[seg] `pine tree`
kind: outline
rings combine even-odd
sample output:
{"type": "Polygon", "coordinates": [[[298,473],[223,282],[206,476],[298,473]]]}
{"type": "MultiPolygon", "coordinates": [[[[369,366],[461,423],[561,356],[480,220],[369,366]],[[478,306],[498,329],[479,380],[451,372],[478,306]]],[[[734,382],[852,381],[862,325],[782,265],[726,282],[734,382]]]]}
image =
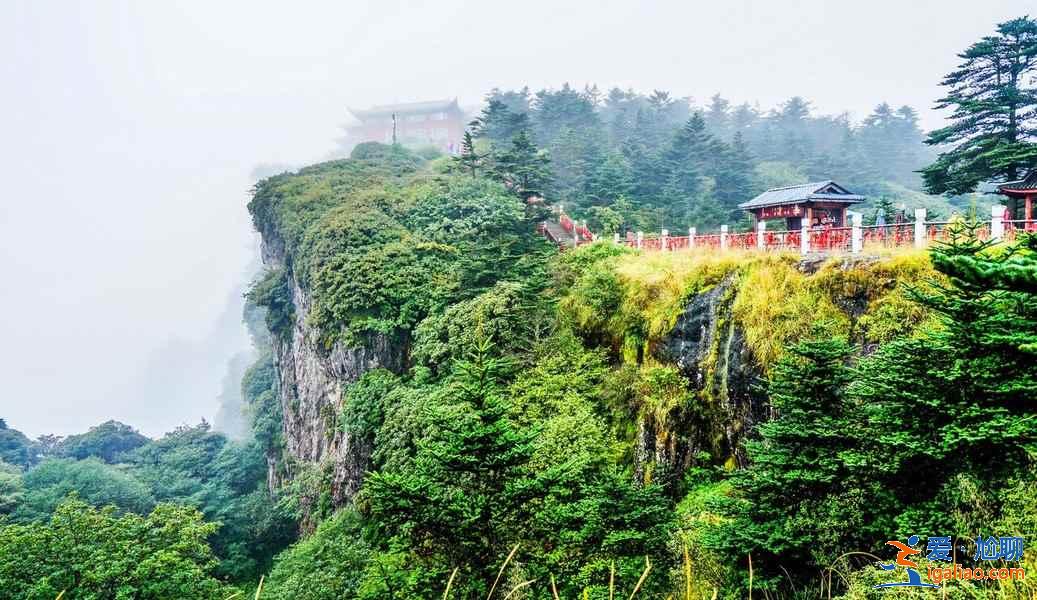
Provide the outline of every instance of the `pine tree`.
{"type": "Polygon", "coordinates": [[[730,102],[719,95],[721,94],[715,94],[711,99],[710,104],[705,116],[706,123],[712,134],[722,139],[728,139],[731,127],[730,102]]]}
{"type": "Polygon", "coordinates": [[[737,204],[751,199],[754,194],[753,176],[755,163],[740,131],[735,133],[731,144],[727,145],[717,140],[714,152],[715,158],[713,170],[711,174],[716,182],[715,198],[727,211],[737,211],[737,204]]]}
{"type": "Polygon", "coordinates": [[[550,181],[551,177],[549,166],[550,161],[546,154],[538,150],[526,131],[522,130],[513,139],[509,148],[495,157],[494,166],[494,175],[499,180],[511,191],[520,195],[525,199],[535,196],[543,195],[550,181]]]}
{"type": "Polygon", "coordinates": [[[488,139],[492,144],[506,144],[521,132],[526,131],[529,127],[528,115],[512,111],[503,101],[491,98],[478,117],[470,123],[471,128],[475,137],[488,139]]]}
{"type": "Polygon", "coordinates": [[[584,194],[587,198],[590,205],[605,206],[612,204],[622,197],[631,195],[634,185],[629,165],[622,155],[616,152],[609,152],[590,174],[585,183],[584,194]]]}
{"type": "Polygon", "coordinates": [[[953,146],[950,150],[941,153],[935,162],[921,170],[927,192],[958,194],[972,192],[980,182],[995,180],[1012,180],[1021,175],[1022,170],[1037,163],[1037,144],[1033,140],[1037,133],[1037,88],[1034,83],[1037,72],[1037,20],[1024,17],[998,24],[997,35],[984,37],[958,56],[964,61],[941,82],[949,92],[937,102],[936,109],[954,108],[951,124],[931,132],[925,142],[930,145],[953,146]]]}
{"type": "Polygon", "coordinates": [[[466,130],[463,137],[461,151],[460,155],[453,159],[462,169],[470,174],[473,178],[476,177],[478,168],[481,166],[482,157],[476,152],[473,139],[470,131],[466,130]]]}
{"type": "Polygon", "coordinates": [[[456,365],[450,384],[451,408],[440,408],[429,438],[423,441],[411,466],[405,470],[371,474],[365,486],[365,498],[372,516],[384,525],[390,534],[405,538],[413,548],[432,559],[446,572],[453,565],[465,570],[466,585],[485,596],[493,578],[492,567],[522,529],[512,529],[523,512],[525,498],[515,491],[528,476],[522,469],[532,453],[532,435],[515,428],[508,419],[502,391],[507,365],[502,359],[496,358],[491,343],[480,342],[470,356],[456,365]]]}
{"type": "Polygon", "coordinates": [[[817,573],[813,565],[826,565],[846,548],[863,549],[872,546],[883,534],[888,522],[860,513],[861,493],[867,493],[877,508],[885,504],[878,487],[861,481],[860,475],[868,473],[859,449],[861,445],[861,408],[845,394],[852,372],[848,363],[854,350],[842,339],[828,339],[803,342],[791,348],[789,356],[775,365],[768,393],[777,417],[759,427],[759,440],[746,443],[750,466],[734,475],[734,484],[743,499],[745,512],[722,529],[729,549],[736,557],[752,553],[755,565],[764,565],[761,579],[766,587],[785,578],[776,565],[785,566],[794,576],[806,579],[817,573]]]}
{"type": "Polygon", "coordinates": [[[663,190],[664,208],[668,213],[670,219],[678,219],[685,224],[690,223],[693,215],[701,213],[702,208],[716,208],[699,206],[710,199],[703,198],[703,193],[709,190],[702,178],[710,174],[712,163],[711,159],[715,150],[715,141],[706,129],[705,121],[700,113],[695,113],[675,135],[672,142],[663,155],[665,181],[663,190]]]}

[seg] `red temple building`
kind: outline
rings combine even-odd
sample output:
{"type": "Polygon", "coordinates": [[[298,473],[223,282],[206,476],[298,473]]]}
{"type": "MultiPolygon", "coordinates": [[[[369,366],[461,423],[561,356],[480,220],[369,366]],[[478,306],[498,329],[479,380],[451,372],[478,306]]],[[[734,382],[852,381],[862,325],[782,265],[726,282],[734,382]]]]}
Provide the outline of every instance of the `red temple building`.
{"type": "Polygon", "coordinates": [[[1037,168],[1031,170],[1023,179],[1002,184],[997,187],[998,192],[1006,197],[1006,204],[1010,220],[1023,220],[1025,228],[1029,229],[1033,226],[1034,212],[1034,203],[1037,198],[1037,168]]]}
{"type": "Polygon", "coordinates": [[[739,204],[739,208],[750,212],[754,218],[754,226],[761,221],[783,220],[784,230],[800,230],[805,224],[814,227],[826,226],[835,227],[847,227],[846,213],[849,206],[865,200],[864,196],[853,194],[833,181],[818,182],[774,188],[767,190],[749,201],[739,204]]]}
{"type": "Polygon", "coordinates": [[[449,154],[457,154],[460,150],[465,124],[465,115],[455,99],[375,106],[367,109],[349,109],[360,123],[346,128],[350,141],[356,143],[373,141],[389,144],[395,142],[412,147],[433,146],[449,154]]]}

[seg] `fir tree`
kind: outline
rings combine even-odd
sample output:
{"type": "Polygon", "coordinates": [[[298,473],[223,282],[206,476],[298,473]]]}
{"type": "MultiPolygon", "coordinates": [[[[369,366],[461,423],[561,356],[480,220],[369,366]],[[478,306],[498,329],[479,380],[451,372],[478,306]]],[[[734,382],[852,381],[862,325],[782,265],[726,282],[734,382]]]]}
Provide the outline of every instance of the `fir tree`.
{"type": "Polygon", "coordinates": [[[520,195],[525,199],[543,194],[551,178],[549,167],[550,161],[546,154],[538,150],[526,131],[522,130],[513,139],[509,148],[495,157],[494,171],[495,177],[503,183],[511,191],[520,195]]]}
{"type": "Polygon", "coordinates": [[[529,128],[528,116],[524,113],[517,113],[511,110],[503,101],[496,99],[490,99],[480,115],[470,123],[473,133],[475,137],[488,139],[492,144],[506,144],[521,132],[525,131],[529,128]]]}
{"type": "Polygon", "coordinates": [[[457,364],[450,384],[453,408],[441,407],[429,440],[424,440],[410,468],[399,471],[372,473],[364,489],[372,517],[380,521],[390,534],[406,539],[415,548],[437,560],[444,570],[450,565],[462,567],[484,595],[492,581],[492,567],[512,541],[511,529],[521,514],[525,498],[515,492],[515,485],[526,477],[520,466],[528,461],[532,450],[531,433],[518,431],[507,419],[505,402],[501,394],[507,364],[499,359],[488,341],[482,341],[468,359],[457,364]]]}
{"type": "Polygon", "coordinates": [[[753,185],[754,161],[744,140],[741,131],[735,133],[730,146],[718,140],[714,151],[716,159],[711,174],[716,182],[715,198],[726,210],[737,211],[737,204],[744,202],[752,198],[754,192],[753,185]]]}
{"type": "Polygon", "coordinates": [[[878,507],[886,504],[878,487],[861,479],[867,472],[865,458],[859,450],[862,443],[860,406],[846,397],[846,388],[852,377],[848,361],[853,349],[844,340],[832,339],[799,343],[774,369],[768,395],[778,417],[759,426],[759,440],[746,443],[751,466],[735,475],[735,486],[741,492],[745,513],[725,527],[726,542],[737,557],[751,553],[756,564],[764,566],[762,582],[773,585],[785,577],[776,565],[783,565],[796,575],[805,579],[816,573],[810,564],[827,564],[846,548],[868,548],[885,533],[888,522],[859,514],[863,493],[878,507]]]}
{"type": "Polygon", "coordinates": [[[941,153],[936,161],[921,170],[927,192],[960,194],[973,191],[978,183],[991,180],[1012,180],[1037,161],[1037,145],[1032,141],[1037,134],[1037,88],[1033,86],[1037,69],[1037,20],[1024,17],[1001,23],[997,29],[997,35],[984,37],[958,56],[964,61],[941,82],[949,92],[937,102],[936,109],[953,108],[951,124],[931,132],[925,143],[953,147],[941,153]]]}
{"type": "Polygon", "coordinates": [[[463,137],[461,151],[460,155],[454,158],[455,162],[460,166],[460,168],[470,174],[473,178],[477,176],[477,171],[481,164],[482,157],[476,152],[473,139],[470,131],[466,130],[463,137]]]}
{"type": "Polygon", "coordinates": [[[585,183],[584,192],[589,204],[601,206],[609,205],[617,201],[620,197],[629,196],[633,189],[633,181],[630,171],[630,167],[623,155],[616,152],[610,152],[592,171],[585,183]]]}
{"type": "Polygon", "coordinates": [[[702,180],[710,171],[710,158],[715,150],[713,137],[707,132],[703,116],[696,112],[677,133],[663,156],[665,175],[663,194],[665,201],[664,207],[671,219],[680,218],[685,223],[689,223],[703,200],[702,193],[708,189],[702,180]]]}

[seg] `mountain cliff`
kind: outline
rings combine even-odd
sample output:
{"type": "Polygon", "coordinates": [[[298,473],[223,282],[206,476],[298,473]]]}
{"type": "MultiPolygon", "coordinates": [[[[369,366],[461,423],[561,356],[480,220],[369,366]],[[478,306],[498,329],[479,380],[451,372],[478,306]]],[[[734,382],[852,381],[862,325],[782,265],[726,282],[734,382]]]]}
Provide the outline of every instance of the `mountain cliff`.
{"type": "Polygon", "coordinates": [[[386,372],[410,386],[442,377],[453,363],[486,342],[521,371],[544,342],[574,333],[584,351],[599,353],[606,364],[605,379],[594,384],[598,412],[636,481],[668,483],[691,466],[717,464],[732,468],[745,463],[743,440],[770,416],[765,387],[768,370],[792,343],[815,336],[844,336],[866,354],[880,342],[908,334],[926,319],[898,282],[920,282],[933,275],[924,253],[842,259],[733,252],[639,253],[603,242],[560,253],[536,234],[535,221],[543,216],[491,181],[454,174],[403,151],[385,147],[360,148],[359,155],[263,180],[250,206],[262,240],[262,256],[269,273],[250,293],[254,303],[265,307],[272,336],[270,347],[279,429],[267,445],[271,488],[287,488],[296,496],[306,528],[355,497],[367,473],[391,462],[400,440],[378,431],[393,419],[392,388],[374,396],[349,393],[369,372],[386,372]]]}

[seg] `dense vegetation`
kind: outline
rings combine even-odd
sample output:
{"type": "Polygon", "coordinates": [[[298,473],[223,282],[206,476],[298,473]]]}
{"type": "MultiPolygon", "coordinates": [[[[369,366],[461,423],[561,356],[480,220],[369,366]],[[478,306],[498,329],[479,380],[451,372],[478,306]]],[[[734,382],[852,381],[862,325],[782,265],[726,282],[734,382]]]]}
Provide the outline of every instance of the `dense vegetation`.
{"type": "MultiPolygon", "coordinates": [[[[1002,244],[978,240],[965,220],[949,245],[855,260],[801,261],[799,256],[700,252],[642,253],[601,242],[560,253],[536,232],[547,203],[562,202],[601,231],[714,224],[732,219],[734,205],[767,186],[828,177],[882,198],[883,211],[921,182],[915,171],[929,161],[913,110],[880,105],[863,123],[813,115],[800,97],[767,114],[714,97],[704,112],[662,93],[563,89],[492,92],[459,157],[442,157],[379,144],[361,144],[349,157],[270,177],[257,184],[248,209],[278,259],[249,291],[246,315],[259,356],[241,383],[252,435],[235,443],[201,423],[150,440],[123,423],[107,422],[76,436],[29,439],[0,420],[0,598],[239,598],[267,575],[259,597],[290,599],[484,597],[663,598],[818,597],[818,589],[860,599],[888,577],[855,552],[881,552],[885,540],[944,535],[967,539],[983,534],[1031,536],[1037,527],[1037,235],[1002,244]],[[320,352],[389,347],[402,358],[344,383],[341,404],[330,407],[328,438],[346,434],[359,449],[350,457],[366,470],[358,494],[339,502],[331,497],[324,464],[299,464],[288,451],[276,351],[304,329],[320,352]],[[686,307],[706,297],[714,321],[698,327],[704,347],[692,367],[666,353],[686,307]]],[[[953,126],[929,135],[932,143],[952,142],[922,175],[930,190],[963,193],[989,177],[1011,177],[1033,162],[1034,97],[1029,85],[1037,26],[1022,18],[967,51],[945,103],[959,105],[953,126]],[[1009,109],[971,100],[974,93],[1003,100],[1009,109]]],[[[1033,597],[1033,581],[953,584],[959,598],[1033,597]]],[[[1037,557],[1030,548],[1021,563],[1033,571],[1037,557]]]]}
{"type": "Polygon", "coordinates": [[[658,90],[649,95],[614,88],[603,94],[595,86],[577,90],[567,84],[556,90],[492,91],[482,112],[473,123],[473,137],[465,142],[461,160],[465,171],[490,173],[505,181],[516,181],[514,164],[521,163],[534,192],[560,202],[577,217],[587,219],[593,230],[606,233],[633,229],[682,231],[693,225],[703,230],[724,223],[741,225],[745,215],[736,206],[769,187],[832,179],[873,198],[864,211],[874,219],[874,206],[890,213],[901,206],[926,207],[935,215],[963,212],[969,200],[960,196],[948,201],[920,193],[921,180],[916,172],[931,159],[915,110],[906,106],[894,108],[883,102],[860,123],[852,123],[847,115],[816,116],[805,98],[795,97],[767,112],[748,104],[733,106],[718,94],[704,107],[693,106],[688,98],[676,98],[658,90]]]}

